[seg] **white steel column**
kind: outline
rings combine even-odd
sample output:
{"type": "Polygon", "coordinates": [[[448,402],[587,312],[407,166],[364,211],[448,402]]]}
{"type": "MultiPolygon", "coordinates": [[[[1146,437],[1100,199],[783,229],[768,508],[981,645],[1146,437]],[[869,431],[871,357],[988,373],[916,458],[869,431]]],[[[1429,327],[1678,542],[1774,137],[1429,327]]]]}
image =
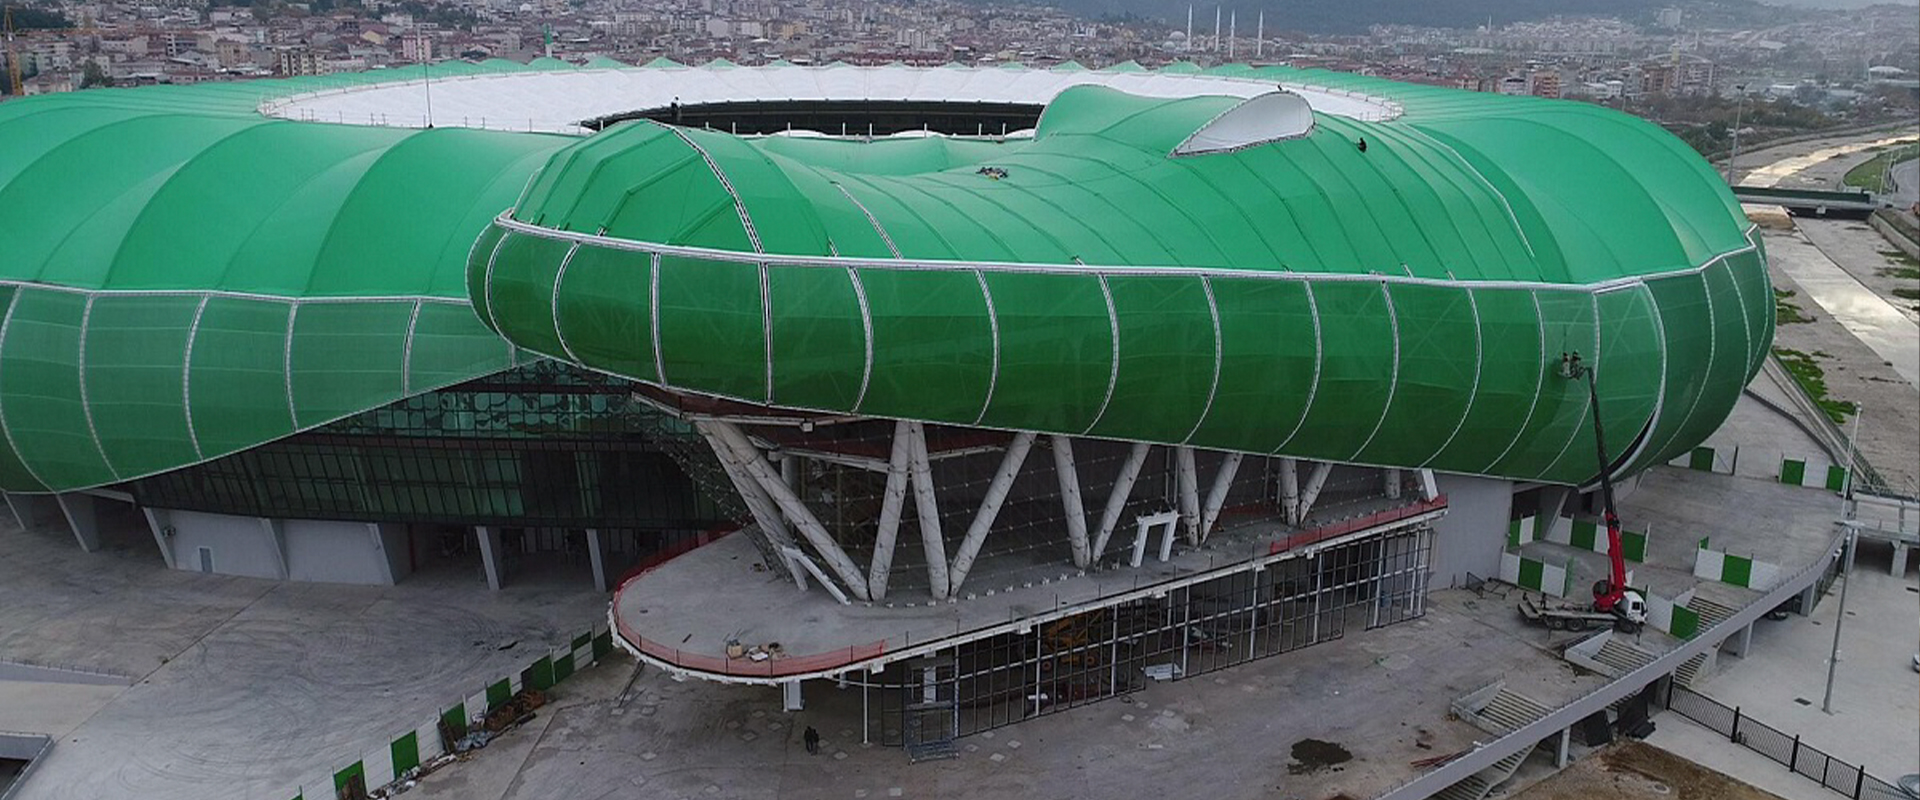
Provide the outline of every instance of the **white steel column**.
{"type": "Polygon", "coordinates": [[[1227,454],[1217,472],[1205,503],[1201,523],[1200,538],[1203,542],[1211,533],[1217,522],[1236,474],[1244,459],[1244,453],[1232,452],[1227,454]]]}
{"type": "Polygon", "coordinates": [[[96,507],[97,499],[92,496],[76,492],[65,492],[53,495],[78,543],[84,552],[95,552],[101,549],[97,512],[96,507]]]}
{"type": "MultiPolygon", "coordinates": [[[[177,568],[171,541],[173,530],[168,510],[143,507],[142,511],[148,523],[156,543],[160,550],[167,568],[172,569],[177,568]]],[[[1803,607],[1810,609],[1812,604],[1808,604],[1803,607]]]]}
{"type": "Polygon", "coordinates": [[[1016,433],[1008,444],[1000,466],[990,484],[965,537],[959,546],[951,562],[950,573],[949,597],[956,596],[977,556],[1036,437],[1032,432],[1016,433]]]}
{"type": "Polygon", "coordinates": [[[1051,439],[1054,465],[1059,482],[1068,535],[1074,564],[1078,568],[1085,569],[1090,563],[1090,550],[1084,505],[1070,437],[1055,434],[1051,439]]]}
{"type": "Polygon", "coordinates": [[[1431,469],[1420,469],[1417,474],[1422,501],[1432,501],[1438,498],[1439,494],[1435,475],[1431,469]]]}
{"type": "Polygon", "coordinates": [[[1198,496],[1197,473],[1194,450],[1189,447],[1176,447],[1175,452],[1176,458],[1178,503],[1182,524],[1190,544],[1197,545],[1200,540],[1200,504],[1198,496]]]}
{"type": "Polygon", "coordinates": [[[1403,474],[1401,469],[1384,469],[1383,474],[1383,489],[1385,496],[1389,499],[1399,499],[1402,493],[1403,474]]]}
{"type": "Polygon", "coordinates": [[[910,474],[914,489],[916,510],[929,577],[931,595],[936,599],[946,599],[949,589],[949,575],[939,514],[925,438],[924,426],[919,422],[907,422],[910,474]]]}
{"type": "Polygon", "coordinates": [[[1149,444],[1136,442],[1132,447],[1113,484],[1091,550],[1090,559],[1096,561],[1101,557],[1136,482],[1150,448],[1149,444]]]}
{"type": "Polygon", "coordinates": [[[1299,521],[1299,508],[1300,492],[1298,480],[1298,461],[1293,458],[1281,458],[1279,462],[1279,489],[1283,520],[1290,525],[1297,525],[1299,521]]]}
{"type": "Polygon", "coordinates": [[[609,571],[607,565],[606,551],[609,544],[609,535],[607,531],[595,528],[585,529],[590,564],[596,591],[605,592],[611,591],[609,571]]]}
{"type": "Polygon", "coordinates": [[[873,600],[883,599],[886,593],[908,482],[910,439],[907,422],[901,421],[895,423],[882,507],[876,534],[875,548],[869,568],[869,591],[873,600]]]}
{"type": "Polygon", "coordinates": [[[708,420],[701,423],[735,452],[748,474],[759,483],[784,514],[808,541],[833,572],[846,584],[851,593],[862,600],[869,599],[867,582],[860,569],[831,536],[746,435],[731,423],[719,420],[708,420]]]}
{"type": "Polygon", "coordinates": [[[1330,472],[1331,466],[1330,462],[1320,462],[1315,464],[1314,468],[1301,492],[1298,514],[1298,519],[1295,524],[1304,524],[1330,472]]]}
{"type": "MultiPolygon", "coordinates": [[[[777,506],[758,483],[747,472],[739,456],[704,425],[696,421],[696,429],[706,440],[745,503],[776,553],[793,546],[792,537],[777,506]]],[[[805,573],[788,559],[783,559],[790,576],[805,590],[805,573]]]]}
{"type": "Polygon", "coordinates": [[[476,526],[474,530],[481,552],[484,570],[490,591],[500,591],[504,583],[504,567],[501,536],[498,528],[487,526],[476,526]]]}

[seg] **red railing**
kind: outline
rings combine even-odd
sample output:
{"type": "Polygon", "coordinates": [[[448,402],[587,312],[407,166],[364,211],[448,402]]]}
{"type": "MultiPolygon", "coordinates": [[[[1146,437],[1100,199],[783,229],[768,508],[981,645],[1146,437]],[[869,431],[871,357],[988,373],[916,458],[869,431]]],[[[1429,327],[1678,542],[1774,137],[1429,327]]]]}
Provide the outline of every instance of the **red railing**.
{"type": "Polygon", "coordinates": [[[1446,496],[1442,493],[1432,500],[1419,502],[1357,517],[1342,520],[1287,536],[1270,543],[1268,554],[1272,555],[1358,531],[1407,519],[1447,507],[1448,503],[1446,496]]]}

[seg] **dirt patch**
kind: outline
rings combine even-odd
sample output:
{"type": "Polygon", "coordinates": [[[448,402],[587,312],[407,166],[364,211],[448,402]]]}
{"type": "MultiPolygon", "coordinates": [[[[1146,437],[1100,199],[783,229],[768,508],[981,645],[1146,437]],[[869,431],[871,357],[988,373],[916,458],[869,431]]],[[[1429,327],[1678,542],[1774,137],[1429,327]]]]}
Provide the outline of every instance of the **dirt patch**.
{"type": "Polygon", "coordinates": [[[1338,765],[1352,760],[1352,754],[1345,748],[1338,744],[1310,738],[1301,740],[1293,744],[1290,752],[1292,760],[1288,765],[1288,773],[1294,775],[1312,774],[1330,768],[1334,771],[1341,771],[1338,765]]]}
{"type": "Polygon", "coordinates": [[[1618,798],[1622,800],[1782,800],[1779,797],[1661,749],[1637,742],[1628,741],[1614,744],[1577,761],[1561,772],[1511,796],[1515,800],[1592,800],[1596,798],[1618,798]]]}

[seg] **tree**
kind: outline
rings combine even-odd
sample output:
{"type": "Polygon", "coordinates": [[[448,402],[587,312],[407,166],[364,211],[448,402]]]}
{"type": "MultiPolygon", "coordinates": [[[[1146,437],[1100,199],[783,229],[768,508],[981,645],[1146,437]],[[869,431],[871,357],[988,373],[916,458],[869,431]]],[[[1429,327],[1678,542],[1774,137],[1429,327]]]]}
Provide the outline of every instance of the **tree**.
{"type": "Polygon", "coordinates": [[[111,79],[100,65],[91,58],[83,63],[81,89],[112,85],[111,79]]]}

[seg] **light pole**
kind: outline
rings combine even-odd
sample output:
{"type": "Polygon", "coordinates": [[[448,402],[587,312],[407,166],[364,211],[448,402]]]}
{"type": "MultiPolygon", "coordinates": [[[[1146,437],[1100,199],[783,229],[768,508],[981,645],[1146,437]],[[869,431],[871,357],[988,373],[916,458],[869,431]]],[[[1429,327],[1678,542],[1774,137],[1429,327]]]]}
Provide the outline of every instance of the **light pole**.
{"type": "MultiPolygon", "coordinates": [[[[1856,409],[1852,435],[1848,439],[1849,451],[1843,479],[1842,494],[1842,514],[1847,531],[1844,548],[1842,571],[1842,587],[1836,619],[1822,708],[1825,713],[1831,714],[1831,702],[1839,650],[1841,630],[1846,614],[1846,602],[1855,552],[1858,528],[1847,508],[1851,495],[1857,459],[1857,437],[1861,411],[1856,409]]],[[[1811,612],[1810,608],[1802,611],[1811,612]]]]}
{"type": "Polygon", "coordinates": [[[1732,150],[1727,162],[1726,181],[1730,186],[1734,184],[1734,176],[1735,162],[1739,153],[1739,139],[1745,95],[1744,84],[1735,84],[1736,96],[1736,117],[1732,131],[1732,150]]]}

